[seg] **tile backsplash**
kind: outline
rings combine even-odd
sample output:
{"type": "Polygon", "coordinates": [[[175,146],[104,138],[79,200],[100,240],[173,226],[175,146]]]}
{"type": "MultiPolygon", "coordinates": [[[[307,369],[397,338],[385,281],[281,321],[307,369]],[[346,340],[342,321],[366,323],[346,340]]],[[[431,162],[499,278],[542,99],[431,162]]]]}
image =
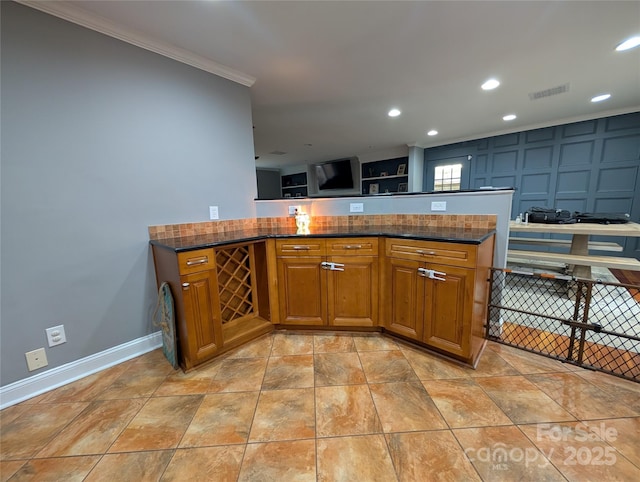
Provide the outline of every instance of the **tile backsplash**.
{"type": "MultiPolygon", "coordinates": [[[[412,227],[424,226],[451,227],[470,229],[496,229],[497,215],[417,214],[385,214],[380,215],[315,216],[311,218],[311,226],[320,228],[334,226],[357,227],[390,225],[412,227]]],[[[165,225],[148,226],[149,236],[152,240],[221,233],[257,229],[264,230],[290,227],[295,228],[295,217],[268,217],[231,220],[209,221],[197,223],[188,223],[165,225]]]]}

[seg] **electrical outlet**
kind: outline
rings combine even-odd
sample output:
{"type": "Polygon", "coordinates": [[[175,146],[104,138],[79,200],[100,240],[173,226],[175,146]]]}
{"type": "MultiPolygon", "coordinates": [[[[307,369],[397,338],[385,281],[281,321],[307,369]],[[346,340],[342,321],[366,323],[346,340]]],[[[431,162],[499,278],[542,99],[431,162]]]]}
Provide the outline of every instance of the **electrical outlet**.
{"type": "Polygon", "coordinates": [[[55,346],[66,342],[66,336],[63,324],[58,326],[52,327],[45,330],[49,347],[55,346]]]}
{"type": "Polygon", "coordinates": [[[215,220],[219,219],[219,215],[218,206],[209,206],[209,210],[210,220],[215,220]]]}
{"type": "Polygon", "coordinates": [[[297,211],[299,211],[301,210],[301,206],[297,205],[292,205],[288,206],[288,211],[289,215],[295,215],[297,211]]]}
{"type": "Polygon", "coordinates": [[[362,212],[364,211],[364,207],[363,203],[350,203],[350,212],[362,212]]]}
{"type": "Polygon", "coordinates": [[[446,206],[447,202],[446,201],[442,201],[440,202],[431,202],[431,211],[446,211],[446,206]]]}
{"type": "Polygon", "coordinates": [[[25,353],[28,369],[29,371],[33,371],[40,368],[44,367],[48,365],[46,354],[44,348],[41,348],[25,353]]]}

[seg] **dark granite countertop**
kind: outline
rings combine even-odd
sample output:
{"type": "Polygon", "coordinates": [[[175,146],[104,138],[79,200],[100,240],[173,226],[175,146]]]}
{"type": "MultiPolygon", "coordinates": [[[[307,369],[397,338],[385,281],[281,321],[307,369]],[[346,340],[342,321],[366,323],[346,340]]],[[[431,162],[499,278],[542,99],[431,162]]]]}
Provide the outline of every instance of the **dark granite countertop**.
{"type": "MultiPolygon", "coordinates": [[[[482,192],[503,191],[516,190],[516,188],[507,186],[499,187],[488,186],[480,189],[467,189],[447,191],[430,191],[391,193],[363,194],[356,192],[344,194],[317,194],[309,196],[298,196],[290,198],[284,198],[280,197],[272,198],[255,198],[255,201],[268,201],[279,200],[283,201],[304,200],[332,199],[339,198],[364,197],[377,197],[400,196],[411,196],[440,194],[452,194],[482,192]]],[[[298,186],[285,186],[288,188],[294,188],[298,186]]],[[[384,177],[374,178],[377,180],[384,179],[384,177]]]]}
{"type": "Polygon", "coordinates": [[[178,252],[221,246],[234,243],[257,241],[268,238],[306,238],[329,237],[374,237],[381,236],[429,241],[450,242],[469,244],[479,244],[496,232],[494,229],[472,229],[422,226],[418,227],[407,227],[388,225],[381,226],[341,226],[318,228],[311,228],[311,234],[305,235],[297,235],[294,227],[288,228],[254,229],[242,230],[220,233],[153,240],[149,241],[152,245],[169,249],[178,252]]]}

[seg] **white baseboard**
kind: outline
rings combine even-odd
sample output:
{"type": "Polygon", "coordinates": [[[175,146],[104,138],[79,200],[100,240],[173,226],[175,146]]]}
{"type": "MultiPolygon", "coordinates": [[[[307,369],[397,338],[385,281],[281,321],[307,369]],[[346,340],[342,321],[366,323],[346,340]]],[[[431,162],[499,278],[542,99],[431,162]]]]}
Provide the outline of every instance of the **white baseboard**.
{"type": "Polygon", "coordinates": [[[7,385],[0,388],[0,410],[46,392],[141,355],[162,346],[162,332],[160,331],[151,334],[69,363],[7,385]]]}

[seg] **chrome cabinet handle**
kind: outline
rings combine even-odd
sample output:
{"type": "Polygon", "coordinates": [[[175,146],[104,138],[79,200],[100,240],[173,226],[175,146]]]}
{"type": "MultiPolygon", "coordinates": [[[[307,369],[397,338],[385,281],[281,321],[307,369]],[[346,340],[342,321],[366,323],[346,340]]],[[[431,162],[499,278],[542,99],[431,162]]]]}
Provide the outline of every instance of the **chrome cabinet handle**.
{"type": "Polygon", "coordinates": [[[337,263],[331,262],[321,262],[321,268],[326,270],[339,271],[344,271],[344,264],[337,263]]]}
{"type": "Polygon", "coordinates": [[[190,283],[186,282],[184,283],[182,283],[182,285],[183,289],[187,289],[190,285],[190,283]]]}
{"type": "Polygon", "coordinates": [[[345,249],[349,250],[353,250],[362,249],[362,245],[347,245],[346,244],[345,249]]]}
{"type": "Polygon", "coordinates": [[[431,279],[442,281],[446,281],[446,273],[433,270],[432,269],[418,268],[418,275],[424,277],[431,279]]]}
{"type": "Polygon", "coordinates": [[[293,246],[292,250],[310,250],[310,247],[308,246],[293,246]]]}
{"type": "Polygon", "coordinates": [[[202,264],[204,264],[208,262],[208,257],[204,257],[196,260],[188,260],[186,264],[188,265],[186,266],[192,266],[202,264]]]}

